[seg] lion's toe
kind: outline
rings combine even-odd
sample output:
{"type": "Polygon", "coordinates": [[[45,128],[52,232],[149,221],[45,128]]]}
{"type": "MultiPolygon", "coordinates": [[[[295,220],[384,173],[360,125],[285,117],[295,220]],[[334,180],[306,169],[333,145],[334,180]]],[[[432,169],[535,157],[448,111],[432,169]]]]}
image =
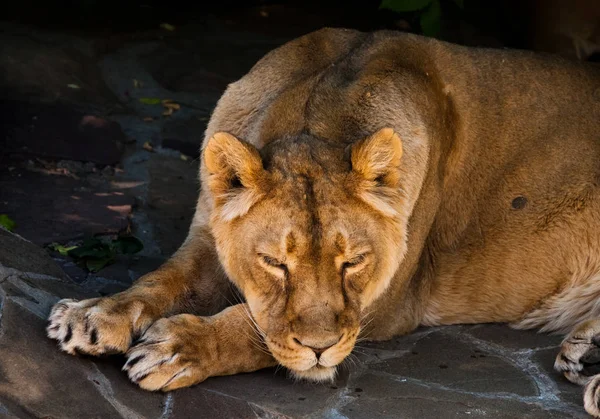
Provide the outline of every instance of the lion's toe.
{"type": "Polygon", "coordinates": [[[555,361],[554,368],[562,373],[571,382],[581,385],[585,385],[590,381],[590,377],[598,372],[597,370],[600,363],[600,323],[597,319],[583,323],[573,330],[562,342],[560,351],[557,356],[555,361]]]}
{"type": "Polygon", "coordinates": [[[125,352],[131,344],[131,331],[130,320],[123,315],[119,316],[102,307],[103,299],[95,299],[79,301],[66,299],[60,301],[53,307],[48,320],[47,333],[48,337],[57,340],[61,350],[73,355],[80,354],[99,355],[125,352]]]}

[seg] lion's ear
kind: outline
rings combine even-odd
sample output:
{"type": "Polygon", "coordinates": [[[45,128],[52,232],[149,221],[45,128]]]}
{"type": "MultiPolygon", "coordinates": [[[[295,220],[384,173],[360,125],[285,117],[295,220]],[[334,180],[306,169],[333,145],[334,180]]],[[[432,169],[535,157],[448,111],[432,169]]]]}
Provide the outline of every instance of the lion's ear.
{"type": "Polygon", "coordinates": [[[393,216],[397,214],[394,204],[401,195],[401,190],[399,184],[401,159],[403,154],[402,141],[392,128],[382,128],[368,137],[352,145],[351,152],[351,160],[352,170],[358,177],[361,182],[358,191],[359,197],[376,209],[389,216],[393,216]]]}
{"type": "Polygon", "coordinates": [[[207,142],[203,151],[203,162],[208,173],[208,186],[214,198],[215,204],[221,212],[222,218],[227,221],[246,214],[253,205],[264,196],[263,187],[265,172],[260,155],[255,147],[250,144],[240,140],[228,133],[218,131],[207,142]]]}
{"type": "Polygon", "coordinates": [[[352,169],[363,176],[366,180],[374,180],[394,171],[399,167],[402,155],[402,142],[397,134],[390,128],[383,128],[366,138],[354,144],[351,151],[351,157],[352,169]]]}

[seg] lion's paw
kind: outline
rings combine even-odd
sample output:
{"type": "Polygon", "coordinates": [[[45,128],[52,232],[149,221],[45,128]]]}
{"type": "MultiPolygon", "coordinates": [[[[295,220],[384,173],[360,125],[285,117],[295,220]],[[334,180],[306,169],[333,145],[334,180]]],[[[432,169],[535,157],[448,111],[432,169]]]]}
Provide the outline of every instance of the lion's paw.
{"type": "Polygon", "coordinates": [[[564,340],[562,343],[560,351],[555,360],[554,368],[558,371],[562,372],[567,379],[572,382],[581,385],[586,385],[590,380],[592,375],[598,372],[597,368],[600,363],[600,319],[595,319],[584,322],[576,327],[564,340]]]}
{"type": "MultiPolygon", "coordinates": [[[[71,299],[64,299],[58,302],[52,309],[48,320],[47,333],[50,338],[58,340],[60,348],[64,351],[71,354],[81,354],[98,355],[120,353],[126,352],[130,345],[136,330],[143,326],[144,321],[142,317],[143,303],[136,301],[123,302],[109,297],[79,301],[71,299]]],[[[149,325],[152,320],[145,320],[149,325]]]]}
{"type": "Polygon", "coordinates": [[[153,324],[126,354],[128,359],[123,368],[127,372],[130,379],[144,389],[152,391],[160,390],[168,391],[197,384],[210,376],[210,369],[216,358],[216,346],[211,335],[212,329],[208,323],[195,315],[182,314],[167,318],[160,319],[153,324]]]}
{"type": "Polygon", "coordinates": [[[584,407],[587,413],[596,418],[600,418],[600,375],[594,375],[588,382],[585,387],[584,392],[584,407]]]}

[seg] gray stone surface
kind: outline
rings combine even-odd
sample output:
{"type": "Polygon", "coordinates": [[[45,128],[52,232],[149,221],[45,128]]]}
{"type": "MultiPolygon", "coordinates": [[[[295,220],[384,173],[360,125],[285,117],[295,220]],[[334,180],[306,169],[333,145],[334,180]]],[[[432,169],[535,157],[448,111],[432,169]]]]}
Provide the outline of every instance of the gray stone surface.
{"type": "Polygon", "coordinates": [[[17,270],[30,272],[62,278],[66,278],[65,274],[56,263],[48,258],[45,251],[32,243],[15,234],[13,234],[0,227],[0,266],[8,268],[13,268],[17,270]]]}
{"type": "Polygon", "coordinates": [[[47,245],[53,242],[64,242],[75,239],[81,239],[86,235],[104,233],[116,233],[126,229],[129,223],[128,217],[135,202],[133,197],[129,196],[126,191],[116,190],[107,182],[103,185],[95,185],[86,179],[72,175],[45,169],[34,164],[25,168],[16,168],[8,171],[6,167],[0,168],[0,213],[8,214],[16,223],[15,232],[39,245],[47,245]]]}
{"type": "Polygon", "coordinates": [[[115,105],[116,97],[107,86],[96,63],[97,59],[91,46],[87,40],[69,36],[60,33],[44,31],[25,26],[14,25],[4,22],[0,35],[0,94],[3,99],[29,100],[47,103],[59,101],[87,108],[106,109],[115,105]]]}
{"type": "MultiPolygon", "coordinates": [[[[144,392],[129,382],[121,369],[123,357],[95,358],[70,356],[60,352],[54,342],[45,337],[45,320],[52,305],[60,298],[87,298],[122,291],[141,275],[158,267],[185,239],[198,193],[197,159],[182,160],[180,154],[197,150],[207,116],[227,83],[243,74],[261,55],[284,40],[257,34],[234,33],[218,22],[198,28],[182,28],[166,37],[156,32],[86,41],[60,34],[36,33],[6,47],[23,59],[14,63],[2,57],[0,66],[13,80],[8,98],[47,101],[52,97],[81,105],[111,107],[112,112],[97,114],[115,123],[130,141],[125,141],[119,163],[97,169],[92,162],[21,160],[0,154],[0,214],[7,213],[17,221],[16,231],[40,245],[54,240],[69,245],[85,232],[108,233],[129,229],[144,242],[144,250],[133,256],[124,256],[95,274],[85,271],[66,258],[0,229],[0,417],[37,418],[327,418],[332,419],[485,417],[490,418],[584,418],[581,390],[551,369],[561,337],[513,330],[504,325],[476,325],[418,329],[413,334],[378,343],[361,342],[343,366],[333,384],[311,384],[292,380],[284,369],[270,369],[236,376],[211,378],[195,387],[166,394],[144,392]],[[42,50],[42,42],[50,46],[39,61],[50,70],[40,81],[18,80],[25,58],[42,50]],[[173,99],[182,109],[166,117],[162,105],[144,105],[139,98],[173,99]],[[64,87],[72,68],[84,73],[81,90],[64,87]],[[26,51],[14,50],[24,44],[26,51]],[[152,152],[143,146],[152,143],[152,152]]],[[[31,29],[5,25],[2,39],[20,37],[31,29]]],[[[40,70],[36,64],[22,75],[28,78],[40,70]]],[[[0,81],[0,94],[6,88],[0,81]]]]}
{"type": "Polygon", "coordinates": [[[204,116],[196,116],[185,119],[168,121],[164,126],[162,134],[162,143],[163,147],[174,149],[179,151],[185,155],[195,158],[199,157],[200,149],[199,145],[203,138],[209,118],[209,114],[204,116]]]}
{"type": "Polygon", "coordinates": [[[76,110],[71,106],[63,104],[36,104],[21,100],[0,101],[0,111],[5,116],[10,115],[10,119],[2,125],[3,152],[7,153],[46,158],[89,162],[104,166],[119,164],[123,149],[123,145],[127,140],[119,125],[115,122],[89,112],[84,112],[76,110]]]}
{"type": "Polygon", "coordinates": [[[186,237],[195,209],[199,183],[197,179],[198,167],[198,161],[184,161],[179,158],[168,158],[154,154],[148,162],[148,167],[150,178],[147,194],[148,217],[150,222],[154,227],[154,237],[163,255],[169,256],[179,247],[186,237]]]}
{"type": "Polygon", "coordinates": [[[483,350],[478,347],[462,341],[458,335],[435,332],[427,335],[413,345],[410,352],[402,356],[380,362],[370,366],[373,370],[435,384],[442,387],[464,392],[497,393],[505,392],[523,396],[534,396],[538,394],[532,379],[518,366],[488,350],[483,350]],[[437,356],[432,360],[431,355],[437,352],[437,356]]]}

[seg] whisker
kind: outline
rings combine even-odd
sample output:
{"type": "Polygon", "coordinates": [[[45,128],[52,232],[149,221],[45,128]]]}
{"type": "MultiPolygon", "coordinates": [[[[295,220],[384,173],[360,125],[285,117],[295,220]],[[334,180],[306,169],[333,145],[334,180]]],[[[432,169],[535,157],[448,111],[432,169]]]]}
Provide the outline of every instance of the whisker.
{"type": "Polygon", "coordinates": [[[284,367],[281,364],[277,364],[274,372],[274,376],[275,375],[284,367]]]}
{"type": "Polygon", "coordinates": [[[367,330],[366,327],[361,327],[361,331],[360,329],[357,339],[356,337],[356,342],[362,342],[370,339],[368,339],[372,332],[372,330],[367,330]]]}
{"type": "Polygon", "coordinates": [[[361,315],[361,321],[367,318],[367,317],[372,315],[373,313],[374,315],[374,310],[373,310],[366,312],[361,315]]]}
{"type": "Polygon", "coordinates": [[[241,297],[236,289],[232,289],[233,298],[237,300],[237,304],[234,304],[226,297],[225,298],[229,304],[234,305],[241,305],[248,318],[251,322],[254,327],[255,331],[259,334],[261,338],[264,338],[265,333],[262,329],[256,322],[252,316],[249,310],[246,302],[242,301],[241,297]]]}
{"type": "Polygon", "coordinates": [[[365,328],[373,322],[374,318],[375,317],[373,317],[368,320],[369,321],[363,322],[361,320],[361,329],[364,329],[365,328]]]}
{"type": "Polygon", "coordinates": [[[369,341],[368,336],[369,335],[365,335],[365,336],[360,337],[356,339],[355,343],[367,342],[369,341]]]}
{"type": "Polygon", "coordinates": [[[261,352],[270,356],[272,356],[271,352],[270,352],[266,346],[263,341],[260,341],[256,340],[256,337],[246,332],[245,334],[246,336],[254,347],[261,352]]]}
{"type": "Polygon", "coordinates": [[[231,301],[223,294],[223,296],[231,306],[237,305],[241,305],[245,313],[244,320],[248,325],[254,333],[254,337],[246,332],[245,333],[246,337],[249,339],[253,347],[263,353],[272,357],[272,353],[268,349],[264,341],[265,335],[264,331],[260,327],[253,318],[250,313],[245,302],[241,301],[239,294],[234,289],[232,293],[234,299],[236,299],[239,303],[235,304],[231,301]]]}
{"type": "Polygon", "coordinates": [[[354,367],[357,367],[358,363],[360,360],[355,355],[351,353],[346,357],[342,363],[342,364],[345,368],[349,370],[354,367]]]}
{"type": "Polygon", "coordinates": [[[371,348],[363,346],[357,345],[355,345],[354,348],[362,349],[366,350],[370,350],[371,348]]]}

